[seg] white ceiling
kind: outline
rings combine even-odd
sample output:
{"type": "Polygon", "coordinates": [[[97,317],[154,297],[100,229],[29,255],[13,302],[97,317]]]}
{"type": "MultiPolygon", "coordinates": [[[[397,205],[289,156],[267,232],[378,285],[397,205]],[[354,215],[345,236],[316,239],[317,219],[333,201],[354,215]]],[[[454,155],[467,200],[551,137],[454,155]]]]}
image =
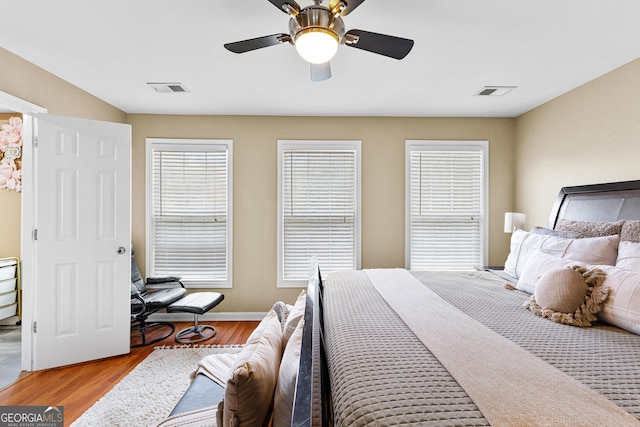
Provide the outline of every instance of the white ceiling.
{"type": "MultiPolygon", "coordinates": [[[[333,78],[322,82],[310,82],[309,67],[288,43],[238,55],[223,49],[224,43],[288,31],[288,16],[266,0],[55,0],[19,0],[0,3],[0,46],[129,113],[255,115],[372,116],[427,116],[514,117],[640,56],[640,0],[368,0],[344,19],[347,30],[356,28],[413,39],[416,43],[411,53],[402,61],[343,46],[332,61],[333,78]],[[180,82],[191,92],[182,94],[156,94],[145,82],[180,82]],[[515,90],[503,97],[472,96],[485,85],[518,86],[515,90]]],[[[311,0],[298,0],[302,7],[312,4],[311,0]]]]}

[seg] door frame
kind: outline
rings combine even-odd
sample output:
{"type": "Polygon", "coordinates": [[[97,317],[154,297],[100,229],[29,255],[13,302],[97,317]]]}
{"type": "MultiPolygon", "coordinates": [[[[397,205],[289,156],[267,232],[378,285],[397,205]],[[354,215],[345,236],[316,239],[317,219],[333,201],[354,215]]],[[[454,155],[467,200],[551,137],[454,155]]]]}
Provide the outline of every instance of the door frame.
{"type": "Polygon", "coordinates": [[[10,110],[23,115],[22,148],[22,168],[23,176],[21,202],[21,235],[20,249],[21,271],[22,307],[21,332],[21,369],[25,371],[32,371],[32,350],[33,342],[31,332],[31,326],[33,322],[34,281],[34,246],[32,236],[34,228],[35,201],[34,178],[34,167],[33,146],[34,124],[33,115],[38,114],[47,114],[47,109],[4,92],[0,92],[0,106],[5,107],[10,110]]]}

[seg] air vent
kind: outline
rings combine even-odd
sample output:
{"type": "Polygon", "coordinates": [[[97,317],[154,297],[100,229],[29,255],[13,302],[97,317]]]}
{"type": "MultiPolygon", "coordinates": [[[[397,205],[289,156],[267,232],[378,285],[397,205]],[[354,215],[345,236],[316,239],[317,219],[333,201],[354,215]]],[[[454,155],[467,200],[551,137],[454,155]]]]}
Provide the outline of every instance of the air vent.
{"type": "Polygon", "coordinates": [[[517,87],[515,86],[486,86],[474,94],[474,96],[501,96],[505,95],[517,87]]]}
{"type": "Polygon", "coordinates": [[[185,93],[190,92],[180,83],[154,83],[148,82],[147,85],[154,89],[155,92],[162,93],[185,93]]]}

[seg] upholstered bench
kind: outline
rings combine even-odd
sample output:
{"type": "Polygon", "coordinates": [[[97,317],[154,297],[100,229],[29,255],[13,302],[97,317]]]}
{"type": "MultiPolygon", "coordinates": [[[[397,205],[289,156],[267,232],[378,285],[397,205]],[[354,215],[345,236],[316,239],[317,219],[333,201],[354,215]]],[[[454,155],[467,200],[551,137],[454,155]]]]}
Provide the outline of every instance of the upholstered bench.
{"type": "Polygon", "coordinates": [[[196,292],[187,295],[181,299],[173,303],[166,308],[167,313],[179,312],[194,313],[194,325],[181,331],[176,334],[175,340],[180,343],[193,343],[203,341],[212,338],[216,333],[215,327],[208,325],[198,325],[198,316],[207,312],[223,301],[225,295],[215,292],[196,292]]]}

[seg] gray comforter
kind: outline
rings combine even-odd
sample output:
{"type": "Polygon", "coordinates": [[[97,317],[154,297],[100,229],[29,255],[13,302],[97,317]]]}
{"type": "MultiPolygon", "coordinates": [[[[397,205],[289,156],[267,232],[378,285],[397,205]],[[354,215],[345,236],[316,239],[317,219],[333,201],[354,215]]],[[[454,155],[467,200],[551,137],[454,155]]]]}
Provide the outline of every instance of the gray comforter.
{"type": "MultiPolygon", "coordinates": [[[[370,282],[364,271],[329,274],[325,287],[325,335],[336,426],[385,425],[409,425],[456,426],[489,425],[482,413],[456,381],[388,305],[370,282]]],[[[488,272],[457,273],[445,272],[414,273],[423,283],[447,301],[478,321],[606,397],[640,419],[640,337],[611,327],[578,328],[559,324],[537,317],[521,306],[529,294],[519,291],[509,291],[504,288],[504,280],[488,272]]],[[[417,302],[415,310],[421,310],[417,302]]]]}

